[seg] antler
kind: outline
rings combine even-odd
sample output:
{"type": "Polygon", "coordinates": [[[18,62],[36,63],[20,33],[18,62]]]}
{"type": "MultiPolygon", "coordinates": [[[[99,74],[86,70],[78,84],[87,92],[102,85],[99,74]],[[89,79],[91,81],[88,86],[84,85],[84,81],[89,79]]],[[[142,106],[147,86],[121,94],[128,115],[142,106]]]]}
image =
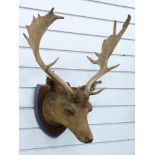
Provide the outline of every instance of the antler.
{"type": "Polygon", "coordinates": [[[46,65],[43,61],[40,55],[39,51],[39,47],[42,36],[43,36],[47,29],[55,20],[60,19],[64,19],[64,17],[55,15],[54,12],[53,14],[54,9],[53,7],[48,14],[44,16],[40,16],[39,13],[37,18],[33,17],[33,20],[30,26],[25,26],[27,27],[28,35],[29,33],[29,38],[24,34],[23,34],[27,41],[30,47],[32,48],[33,52],[34,55],[37,62],[41,68],[42,69],[43,69],[46,74],[56,81],[66,89],[66,91],[71,93],[74,94],[74,93],[70,86],[53,72],[50,70],[50,66],[51,67],[57,62],[58,58],[51,63],[46,65]]]}
{"type": "Polygon", "coordinates": [[[119,64],[115,65],[111,67],[107,67],[108,60],[114,50],[116,46],[120,40],[123,34],[127,28],[130,22],[131,18],[131,17],[129,14],[121,30],[117,35],[116,32],[116,20],[114,23],[113,30],[113,34],[109,36],[109,38],[103,41],[102,48],[102,52],[100,53],[95,53],[98,58],[97,60],[94,60],[87,56],[87,57],[91,63],[99,65],[100,67],[99,71],[88,81],[86,85],[85,90],[88,96],[89,95],[95,95],[101,92],[104,88],[99,90],[95,92],[92,92],[96,89],[95,88],[96,85],[101,83],[101,81],[97,81],[99,78],[111,70],[119,66],[119,64]]]}

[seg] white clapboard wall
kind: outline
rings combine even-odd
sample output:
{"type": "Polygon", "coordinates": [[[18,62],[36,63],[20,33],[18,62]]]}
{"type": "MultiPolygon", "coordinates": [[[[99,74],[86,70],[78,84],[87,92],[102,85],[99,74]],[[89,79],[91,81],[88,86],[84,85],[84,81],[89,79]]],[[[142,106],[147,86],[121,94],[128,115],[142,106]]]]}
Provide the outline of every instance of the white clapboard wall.
{"type": "Polygon", "coordinates": [[[60,155],[64,154],[71,155],[105,155],[134,155],[134,43],[134,29],[135,25],[134,16],[134,0],[50,0],[44,0],[40,1],[36,0],[20,0],[19,8],[20,16],[19,28],[20,32],[19,40],[20,44],[19,61],[19,68],[20,72],[19,79],[19,89],[20,97],[19,101],[20,129],[20,155],[60,155]],[[93,105],[93,110],[88,116],[89,124],[94,136],[94,140],[92,144],[84,144],[78,141],[72,133],[67,129],[59,138],[51,138],[44,134],[38,126],[34,114],[34,91],[37,84],[44,84],[46,76],[35,61],[32,52],[23,36],[23,32],[26,32],[25,25],[29,25],[32,19],[33,15],[41,14],[42,15],[46,14],[53,6],[57,14],[65,17],[65,20],[58,20],[48,29],[41,42],[40,49],[42,57],[47,63],[60,56],[60,59],[54,67],[54,71],[66,81],[69,81],[72,86],[77,86],[85,84],[94,73],[98,70],[98,66],[90,64],[86,57],[86,56],[95,57],[94,52],[100,52],[103,40],[112,33],[113,21],[117,20],[118,30],[120,29],[128,14],[132,17],[130,25],[120,41],[109,61],[109,66],[111,65],[120,64],[120,66],[103,77],[102,78],[103,84],[99,86],[99,88],[106,87],[107,89],[98,95],[90,97],[93,105]]]}

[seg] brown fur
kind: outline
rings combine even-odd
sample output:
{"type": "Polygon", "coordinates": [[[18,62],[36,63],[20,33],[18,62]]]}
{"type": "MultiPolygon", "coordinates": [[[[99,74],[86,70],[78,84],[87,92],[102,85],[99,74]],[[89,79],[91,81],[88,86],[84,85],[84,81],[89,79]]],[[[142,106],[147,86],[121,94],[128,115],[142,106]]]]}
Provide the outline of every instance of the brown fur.
{"type": "Polygon", "coordinates": [[[51,91],[47,94],[43,102],[43,113],[46,120],[48,122],[52,125],[57,125],[61,124],[63,125],[72,131],[80,141],[87,143],[88,142],[92,142],[93,138],[92,134],[88,125],[87,114],[92,110],[92,106],[88,100],[90,99],[85,95],[83,87],[75,88],[73,88],[75,92],[75,95],[71,95],[71,94],[66,92],[66,91],[63,87],[58,84],[57,84],[51,79],[47,77],[46,81],[48,86],[49,86],[51,91]]]}

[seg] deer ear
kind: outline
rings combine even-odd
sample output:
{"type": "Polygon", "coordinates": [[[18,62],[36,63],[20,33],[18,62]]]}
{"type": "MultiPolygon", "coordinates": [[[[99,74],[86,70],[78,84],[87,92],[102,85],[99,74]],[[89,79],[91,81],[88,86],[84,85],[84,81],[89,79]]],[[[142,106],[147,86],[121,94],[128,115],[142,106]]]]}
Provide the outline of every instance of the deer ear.
{"type": "Polygon", "coordinates": [[[88,108],[88,112],[91,112],[93,108],[92,104],[90,103],[89,102],[87,106],[88,108]]]}
{"type": "Polygon", "coordinates": [[[80,87],[80,90],[85,90],[85,87],[87,86],[84,85],[80,87]]]}
{"type": "Polygon", "coordinates": [[[47,76],[46,79],[46,83],[52,92],[53,91],[55,90],[55,81],[47,76]]]}

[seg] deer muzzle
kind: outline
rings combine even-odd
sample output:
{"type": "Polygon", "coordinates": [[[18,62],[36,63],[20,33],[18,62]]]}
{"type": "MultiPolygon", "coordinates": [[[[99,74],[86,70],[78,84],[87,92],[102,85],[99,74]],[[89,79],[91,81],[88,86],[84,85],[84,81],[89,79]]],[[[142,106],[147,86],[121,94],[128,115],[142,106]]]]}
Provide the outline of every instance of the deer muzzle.
{"type": "Polygon", "coordinates": [[[93,136],[91,131],[87,122],[85,122],[81,124],[75,129],[70,130],[74,133],[74,134],[81,142],[86,143],[91,143],[93,140],[93,136]]]}

